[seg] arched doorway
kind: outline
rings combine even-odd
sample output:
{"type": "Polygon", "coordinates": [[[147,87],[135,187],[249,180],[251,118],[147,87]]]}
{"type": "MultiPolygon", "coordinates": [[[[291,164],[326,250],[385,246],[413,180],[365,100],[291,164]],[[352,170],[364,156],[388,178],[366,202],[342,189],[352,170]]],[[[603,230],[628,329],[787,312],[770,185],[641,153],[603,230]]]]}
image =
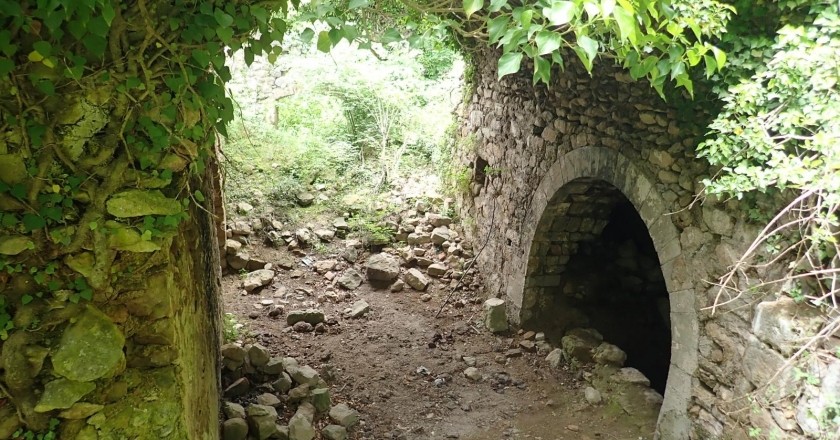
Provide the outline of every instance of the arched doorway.
{"type": "Polygon", "coordinates": [[[691,399],[693,374],[697,367],[698,324],[692,289],[672,278],[674,264],[681,260],[679,236],[653,180],[624,155],[607,148],[583,147],[560,157],[544,176],[532,199],[523,230],[524,243],[520,260],[511,265],[512,282],[507,293],[512,303],[511,318],[525,324],[553,322],[555,332],[566,331],[580,324],[594,329],[601,325],[605,340],[621,347],[621,339],[629,339],[640,330],[657,340],[646,347],[635,347],[633,342],[625,343],[629,367],[632,362],[651,379],[652,385],[665,392],[657,427],[658,439],[687,439],[689,430],[688,407],[691,399]],[[596,270],[612,267],[612,271],[596,270]],[[631,283],[632,289],[622,289],[631,283]]]}

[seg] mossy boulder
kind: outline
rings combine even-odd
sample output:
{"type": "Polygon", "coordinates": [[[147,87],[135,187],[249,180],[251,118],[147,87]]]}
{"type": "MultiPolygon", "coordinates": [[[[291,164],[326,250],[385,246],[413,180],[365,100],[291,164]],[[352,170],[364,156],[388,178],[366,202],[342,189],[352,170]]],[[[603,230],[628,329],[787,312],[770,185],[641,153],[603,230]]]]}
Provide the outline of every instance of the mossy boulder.
{"type": "Polygon", "coordinates": [[[92,306],[88,306],[74,323],[70,324],[65,331],[57,348],[52,357],[52,364],[57,374],[68,379],[78,381],[90,381],[112,375],[124,362],[123,347],[125,343],[124,336],[117,326],[104,314],[92,306]]]}

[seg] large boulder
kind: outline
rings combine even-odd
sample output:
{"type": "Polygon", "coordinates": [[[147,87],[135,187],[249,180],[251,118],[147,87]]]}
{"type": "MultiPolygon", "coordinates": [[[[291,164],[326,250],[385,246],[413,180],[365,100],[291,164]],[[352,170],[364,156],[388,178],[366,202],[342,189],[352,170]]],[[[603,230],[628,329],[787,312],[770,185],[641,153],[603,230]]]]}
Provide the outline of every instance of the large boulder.
{"type": "Polygon", "coordinates": [[[380,253],[374,255],[369,258],[366,264],[366,272],[369,280],[374,281],[390,282],[394,280],[399,276],[400,262],[397,257],[384,253],[380,253]]]}

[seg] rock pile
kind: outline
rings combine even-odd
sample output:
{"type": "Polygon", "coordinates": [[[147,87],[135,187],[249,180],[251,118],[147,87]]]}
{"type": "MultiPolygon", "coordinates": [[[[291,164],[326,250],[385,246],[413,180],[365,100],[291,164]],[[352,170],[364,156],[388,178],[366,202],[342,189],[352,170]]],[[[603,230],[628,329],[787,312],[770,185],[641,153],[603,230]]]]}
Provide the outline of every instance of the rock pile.
{"type": "MultiPolygon", "coordinates": [[[[223,408],[224,418],[221,428],[223,440],[270,439],[293,440],[313,440],[320,432],[321,438],[329,440],[346,440],[349,431],[359,422],[359,413],[343,403],[333,405],[328,384],[315,369],[307,365],[301,365],[293,357],[275,357],[259,344],[244,347],[237,344],[227,344],[222,347],[224,398],[223,408]]],[[[296,314],[294,319],[303,318],[312,318],[312,313],[308,312],[304,315],[296,314]]]]}

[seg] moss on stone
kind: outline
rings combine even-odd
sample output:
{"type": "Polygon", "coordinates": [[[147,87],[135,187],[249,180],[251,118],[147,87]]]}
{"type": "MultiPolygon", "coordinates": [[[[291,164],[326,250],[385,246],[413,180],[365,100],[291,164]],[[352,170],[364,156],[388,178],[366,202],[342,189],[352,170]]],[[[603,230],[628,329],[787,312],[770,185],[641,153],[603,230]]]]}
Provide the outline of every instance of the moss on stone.
{"type": "Polygon", "coordinates": [[[72,380],[83,381],[92,381],[113,374],[124,361],[123,347],[125,343],[125,338],[117,326],[105,315],[93,306],[88,306],[77,320],[66,329],[56,350],[52,357],[52,361],[55,371],[59,375],[72,380]]]}
{"type": "Polygon", "coordinates": [[[149,215],[174,215],[180,213],[182,209],[181,205],[177,200],[167,197],[161,192],[157,190],[139,190],[135,189],[120,192],[111,197],[106,203],[106,209],[108,213],[116,217],[122,218],[137,217],[149,215]]]}
{"type": "Polygon", "coordinates": [[[71,407],[83,397],[95,389],[95,385],[91,382],[82,382],[59,378],[46,384],[44,392],[35,407],[35,411],[40,412],[47,412],[56,409],[66,409],[71,407]]]}

